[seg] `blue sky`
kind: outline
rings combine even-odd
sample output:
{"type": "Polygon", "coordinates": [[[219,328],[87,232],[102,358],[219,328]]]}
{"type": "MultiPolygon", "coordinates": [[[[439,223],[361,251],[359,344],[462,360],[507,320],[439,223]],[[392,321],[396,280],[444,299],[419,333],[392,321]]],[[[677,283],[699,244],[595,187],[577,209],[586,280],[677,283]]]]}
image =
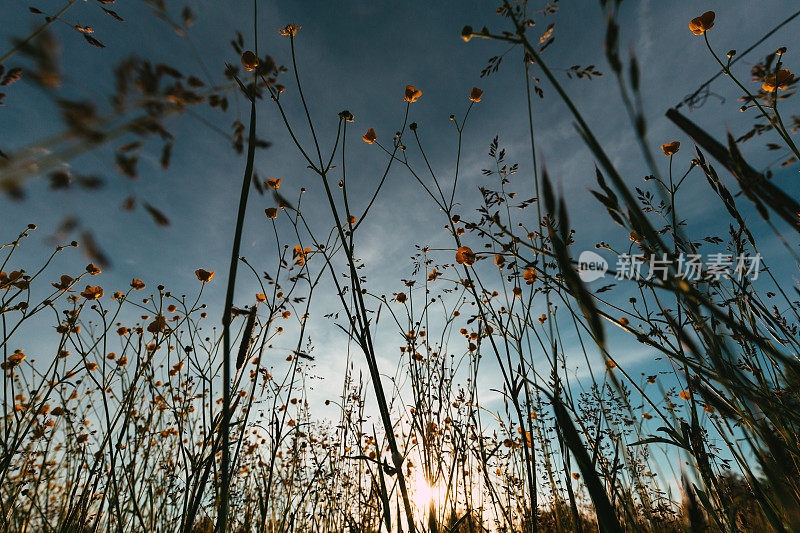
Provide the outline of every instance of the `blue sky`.
{"type": "MultiPolygon", "coordinates": [[[[477,201],[489,143],[495,135],[521,169],[512,186],[524,199],[533,195],[522,70],[517,49],[507,56],[497,74],[481,80],[480,71],[488,58],[507,50],[499,43],[475,39],[465,44],[458,36],[464,24],[507,30],[493,2],[259,2],[259,49],[285,65],[290,61],[287,39],[278,35],[277,28],[292,21],[303,26],[295,41],[304,91],[325,146],[330,146],[340,110],[348,109],[357,117],[353,128],[359,134],[372,126],[384,141],[401,125],[404,111],[403,87],[411,83],[424,91],[421,100],[411,106],[410,120],[418,121],[431,163],[442,175],[453,175],[455,135],[447,117],[465,113],[469,89],[476,84],[484,90],[484,100],[474,108],[465,134],[459,197],[468,216],[477,201]]],[[[106,176],[108,186],[92,194],[48,190],[40,177],[27,183],[28,199],[18,203],[4,198],[0,240],[8,241],[30,221],[41,227],[19,257],[28,269],[50,252],[44,241],[65,214],[79,215],[114,261],[101,280],[105,287],[126,287],[132,277],[140,277],[151,287],[164,282],[173,292],[193,294],[197,286],[193,271],[200,266],[217,272],[218,278],[207,289],[206,300],[213,310],[221,307],[244,161],[222,137],[189,115],[181,115],[169,124],[178,139],[169,171],[159,168],[157,142],[140,163],[140,179],[133,182],[114,173],[112,151],[104,147],[68,163],[77,172],[106,176]],[[125,213],[118,207],[130,192],[164,211],[173,221],[169,228],[157,228],[143,212],[125,213]]],[[[701,40],[688,31],[688,20],[706,10],[717,11],[716,25],[708,37],[720,55],[731,48],[744,49],[784,18],[797,5],[789,0],[664,2],[649,0],[622,2],[622,52],[634,52],[642,69],[642,91],[653,149],[670,140],[682,140],[684,163],[691,143],[662,117],[665,111],[717,71],[701,40]]],[[[65,77],[61,97],[106,99],[113,89],[109,71],[118,60],[133,54],[203,77],[202,63],[219,83],[225,62],[239,62],[229,43],[239,29],[252,47],[251,2],[189,2],[197,18],[186,39],[178,36],[151,14],[144,2],[122,2],[114,8],[127,22],[117,23],[90,3],[78,2],[65,17],[72,23],[92,26],[106,49],[93,48],[66,25],[55,24],[53,30],[62,43],[65,77]]],[[[556,40],[545,56],[630,184],[641,185],[641,177],[647,173],[602,50],[603,34],[598,1],[563,1],[555,17],[536,16],[538,34],[553,20],[556,40]],[[593,64],[606,75],[594,80],[567,80],[564,68],[593,64]]],[[[377,201],[370,223],[358,238],[358,254],[366,261],[370,288],[385,294],[401,290],[399,278],[409,276],[414,245],[450,246],[441,215],[401,168],[394,167],[377,201]]],[[[579,244],[622,238],[587,189],[595,185],[593,159],[572,127],[572,121],[550,87],[542,83],[545,99],[534,102],[539,158],[567,196],[579,244]]],[[[274,145],[257,153],[255,168],[260,177],[282,177],[281,193],[293,199],[301,187],[309,189],[304,204],[313,223],[321,229],[330,225],[322,192],[286,134],[275,108],[265,101],[259,105],[258,135],[274,145]]],[[[24,79],[10,88],[0,115],[0,148],[9,153],[61,130],[50,98],[24,79]]],[[[726,102],[711,97],[703,108],[689,116],[720,139],[727,129],[741,133],[753,118],[737,112],[736,92],[721,78],[711,86],[726,102]]],[[[352,202],[364,206],[380,176],[385,160],[376,147],[364,144],[351,135],[349,173],[352,202]]],[[[241,253],[256,264],[275,260],[263,211],[272,201],[251,194],[241,253]]],[[[321,375],[340,376],[344,339],[328,321],[314,320],[312,334],[322,356],[317,360],[321,375]]],[[[687,186],[682,208],[699,227],[711,229],[722,208],[700,178],[687,186]]],[[[746,80],[750,64],[782,45],[789,45],[786,67],[799,70],[792,39],[798,29],[796,20],[745,58],[738,70],[746,80]]],[[[4,48],[35,23],[25,1],[4,7],[0,28],[4,48]]],[[[202,117],[227,132],[234,119],[248,120],[244,99],[234,96],[228,114],[202,110],[202,117]]],[[[295,89],[287,78],[284,98],[290,117],[299,124],[301,117],[295,89]]],[[[52,273],[79,272],[88,261],[70,252],[52,273]]],[[[649,355],[637,349],[623,355],[634,363],[634,374],[649,369],[649,355]]],[[[240,305],[257,290],[253,280],[244,275],[239,283],[240,305]]],[[[331,293],[318,295],[319,315],[337,309],[331,293]]],[[[775,183],[791,191],[795,168],[779,171],[775,183]]],[[[35,6],[51,13],[64,2],[42,0],[35,6]]],[[[750,148],[760,148],[765,140],[755,139],[750,148]]]]}

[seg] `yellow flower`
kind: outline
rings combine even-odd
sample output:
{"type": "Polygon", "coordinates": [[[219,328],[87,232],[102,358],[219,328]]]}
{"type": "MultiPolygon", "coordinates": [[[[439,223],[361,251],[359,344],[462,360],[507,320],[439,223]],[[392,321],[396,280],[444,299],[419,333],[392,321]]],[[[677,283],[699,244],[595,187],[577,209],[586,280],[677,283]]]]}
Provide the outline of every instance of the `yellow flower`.
{"type": "Polygon", "coordinates": [[[661,146],[662,150],[666,156],[671,156],[678,152],[680,145],[680,141],[675,141],[668,143],[661,146]]]}
{"type": "Polygon", "coordinates": [[[470,265],[474,264],[476,257],[471,248],[465,246],[461,246],[457,251],[455,258],[457,263],[461,264],[470,265]]]}
{"type": "Polygon", "coordinates": [[[474,102],[480,102],[481,100],[483,91],[477,87],[473,87],[468,98],[470,100],[474,102]]]}
{"type": "Polygon", "coordinates": [[[505,260],[504,256],[500,254],[496,254],[494,259],[494,263],[499,267],[502,267],[505,262],[505,260]]]}
{"type": "Polygon", "coordinates": [[[407,85],[405,89],[404,100],[408,102],[412,103],[418,100],[422,94],[422,91],[417,89],[411,85],[407,85]]]}
{"type": "Polygon", "coordinates": [[[96,300],[103,296],[103,290],[101,287],[97,286],[92,287],[87,285],[85,290],[80,293],[85,299],[90,300],[96,300]]]}
{"type": "Polygon", "coordinates": [[[355,225],[357,221],[357,219],[355,216],[351,215],[348,218],[348,223],[351,225],[355,225]]]}
{"type": "Polygon", "coordinates": [[[259,59],[255,53],[249,50],[248,50],[243,53],[241,57],[241,61],[244,67],[248,71],[253,71],[259,64],[259,59]]]}
{"type": "Polygon", "coordinates": [[[258,302],[265,302],[266,300],[266,295],[262,293],[259,293],[255,295],[258,302]]]}
{"type": "Polygon", "coordinates": [[[396,298],[397,302],[402,303],[404,303],[407,299],[407,297],[405,293],[401,292],[397,294],[396,298]]]}
{"type": "Polygon", "coordinates": [[[265,185],[269,188],[278,189],[279,187],[281,182],[281,178],[270,178],[265,181],[265,185]]]}
{"type": "Polygon", "coordinates": [[[363,140],[367,143],[371,144],[375,142],[377,138],[376,134],[373,128],[370,128],[362,137],[363,140]]]}
{"type": "Polygon", "coordinates": [[[90,264],[86,266],[86,271],[91,275],[96,275],[101,273],[102,272],[100,268],[96,267],[93,263],[90,263],[90,264]]]}
{"type": "Polygon", "coordinates": [[[154,321],[149,324],[146,330],[151,333],[156,333],[163,332],[166,327],[166,320],[164,316],[160,315],[156,316],[154,321]]]}
{"type": "Polygon", "coordinates": [[[682,390],[679,394],[679,395],[683,400],[687,401],[691,398],[691,394],[687,391],[686,390],[682,390]]]}
{"type": "Polygon", "coordinates": [[[279,30],[280,35],[287,36],[295,36],[302,26],[291,23],[293,24],[288,24],[279,30]]]}
{"type": "Polygon", "coordinates": [[[276,207],[265,208],[265,213],[267,217],[268,218],[273,219],[277,218],[277,213],[278,211],[276,207]]]}
{"type": "Polygon", "coordinates": [[[525,283],[529,285],[531,284],[537,279],[537,275],[535,271],[531,268],[527,268],[523,274],[523,279],[527,282],[525,283]]]}
{"type": "Polygon", "coordinates": [[[65,290],[69,287],[73,280],[73,278],[67,275],[61,275],[59,283],[51,283],[51,285],[57,289],[61,290],[65,290]]]}
{"type": "Polygon", "coordinates": [[[299,266],[303,266],[307,260],[309,252],[311,252],[311,248],[307,248],[303,249],[299,245],[295,245],[293,252],[293,256],[295,257],[296,261],[299,266]]]}
{"type": "Polygon", "coordinates": [[[144,282],[140,279],[133,278],[130,285],[134,290],[140,290],[145,288],[145,286],[144,282]]]}
{"type": "Polygon", "coordinates": [[[194,272],[199,280],[205,283],[211,281],[215,275],[213,271],[209,271],[202,269],[198,269],[194,272]]]}
{"type": "Polygon", "coordinates": [[[782,69],[775,73],[766,76],[762,85],[762,89],[767,92],[775,92],[777,88],[783,89],[791,83],[794,79],[794,75],[787,69],[782,69]]]}
{"type": "Polygon", "coordinates": [[[703,34],[714,26],[715,13],[712,11],[708,11],[691,20],[689,24],[690,30],[696,35],[701,35],[703,34]]]}

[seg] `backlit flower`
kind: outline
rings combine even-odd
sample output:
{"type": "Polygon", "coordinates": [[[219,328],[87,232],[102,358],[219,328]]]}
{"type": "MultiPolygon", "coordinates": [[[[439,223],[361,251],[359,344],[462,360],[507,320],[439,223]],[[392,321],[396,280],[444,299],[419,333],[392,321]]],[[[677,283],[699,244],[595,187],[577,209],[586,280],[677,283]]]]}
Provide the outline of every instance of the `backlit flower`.
{"type": "Polygon", "coordinates": [[[295,36],[302,26],[295,24],[288,24],[279,30],[280,35],[287,36],[295,36]]]}
{"type": "Polygon", "coordinates": [[[278,211],[276,207],[265,208],[265,213],[267,217],[268,218],[273,219],[277,218],[277,213],[278,211]]]}
{"type": "Polygon", "coordinates": [[[713,11],[708,11],[691,20],[689,24],[689,28],[695,35],[699,35],[703,34],[714,26],[715,14],[713,11]]]}
{"type": "Polygon", "coordinates": [[[145,288],[145,286],[144,282],[140,279],[133,278],[130,285],[134,290],[140,290],[145,288]]]}
{"type": "Polygon", "coordinates": [[[309,252],[311,252],[311,248],[307,248],[303,249],[298,245],[296,245],[293,250],[293,255],[295,258],[298,265],[300,266],[304,265],[308,257],[309,252]]]}
{"type": "Polygon", "coordinates": [[[256,54],[249,50],[247,50],[242,54],[241,59],[242,64],[247,71],[253,71],[259,64],[259,59],[256,54]]]}
{"type": "Polygon", "coordinates": [[[281,178],[270,178],[265,181],[265,185],[269,188],[278,189],[279,187],[281,182],[281,178]]]}
{"type": "Polygon", "coordinates": [[[91,275],[95,275],[99,274],[103,271],[92,263],[90,263],[90,264],[86,266],[86,271],[91,275]]]}
{"type": "Polygon", "coordinates": [[[85,290],[80,293],[85,299],[90,300],[96,300],[103,296],[103,289],[99,286],[89,286],[87,285],[85,290]]]}
{"type": "Polygon", "coordinates": [[[473,87],[468,98],[472,101],[475,102],[480,102],[481,100],[483,91],[477,87],[473,87]]]}
{"type": "Polygon", "coordinates": [[[59,283],[51,283],[51,285],[57,289],[61,290],[65,290],[69,287],[73,280],[72,276],[65,275],[61,275],[59,283]]]}
{"type": "Polygon", "coordinates": [[[405,89],[404,100],[408,102],[416,102],[420,98],[422,94],[421,90],[417,89],[412,85],[407,85],[405,89]]]}
{"type": "Polygon", "coordinates": [[[376,134],[373,128],[370,128],[362,137],[362,138],[365,142],[370,144],[374,143],[377,138],[376,134]]]}
{"type": "Polygon", "coordinates": [[[762,89],[767,92],[773,92],[777,89],[783,89],[794,80],[794,75],[787,69],[781,69],[776,73],[770,74],[766,76],[762,85],[762,89]]]}
{"type": "Polygon", "coordinates": [[[457,263],[467,265],[472,265],[475,261],[476,257],[471,248],[465,246],[461,246],[457,251],[455,258],[457,263]]]}
{"type": "Polygon", "coordinates": [[[672,141],[674,142],[667,143],[661,146],[662,150],[666,156],[671,156],[678,152],[680,145],[680,141],[672,141]]]}
{"type": "Polygon", "coordinates": [[[404,303],[407,299],[407,297],[405,293],[401,292],[397,294],[396,298],[397,302],[402,303],[404,303]]]}
{"type": "Polygon", "coordinates": [[[523,279],[525,280],[528,285],[532,284],[537,278],[536,272],[531,268],[529,268],[524,271],[523,275],[523,279]]]}
{"type": "Polygon", "coordinates": [[[209,271],[202,269],[198,269],[194,272],[199,280],[204,283],[209,282],[212,280],[215,274],[213,271],[209,271]]]}

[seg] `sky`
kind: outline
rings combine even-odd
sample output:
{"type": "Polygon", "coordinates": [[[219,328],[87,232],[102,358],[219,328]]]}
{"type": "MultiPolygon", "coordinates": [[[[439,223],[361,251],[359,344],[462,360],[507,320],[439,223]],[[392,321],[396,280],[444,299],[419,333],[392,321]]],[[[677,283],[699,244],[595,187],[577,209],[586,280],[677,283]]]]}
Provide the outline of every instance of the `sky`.
{"type": "MultiPolygon", "coordinates": [[[[464,136],[458,199],[470,215],[479,198],[477,187],[486,181],[479,171],[491,165],[487,150],[494,136],[521,167],[512,185],[522,198],[533,196],[523,73],[518,49],[507,54],[496,75],[479,77],[488,58],[506,52],[506,45],[476,38],[466,44],[459,36],[464,24],[498,30],[509,29],[492,2],[259,2],[259,54],[269,54],[280,64],[290,64],[289,41],[276,30],[291,21],[302,26],[295,43],[303,89],[325,151],[329,151],[341,109],[355,114],[348,159],[352,204],[365,206],[386,163],[378,148],[359,141],[360,134],[372,126],[383,142],[403,123],[403,87],[412,83],[424,93],[411,107],[409,121],[417,121],[431,165],[443,176],[453,175],[456,141],[449,115],[463,116],[471,86],[484,90],[483,100],[473,108],[464,136]]],[[[113,150],[105,146],[63,164],[77,172],[105,176],[108,185],[98,192],[49,191],[42,176],[26,182],[24,202],[2,198],[1,241],[9,241],[30,222],[40,228],[19,254],[21,264],[29,269],[51,252],[47,240],[65,215],[77,215],[114,262],[101,279],[103,286],[125,288],[133,276],[153,287],[161,282],[177,294],[197,292],[194,270],[201,267],[218,273],[204,294],[211,309],[221,308],[245,158],[231,150],[229,143],[209,126],[228,132],[234,119],[247,123],[248,107],[241,96],[232,96],[229,112],[198,110],[204,122],[186,113],[168,123],[177,140],[169,170],[159,168],[159,143],[149,145],[135,181],[121,176],[113,169],[113,150]],[[131,192],[164,212],[172,222],[168,228],[157,227],[141,209],[124,213],[119,206],[131,192]]],[[[64,17],[69,23],[91,26],[106,48],[91,47],[65,23],[52,25],[62,47],[64,82],[58,97],[106,101],[113,90],[112,67],[130,54],[170,65],[220,84],[226,63],[238,64],[239,58],[228,42],[241,30],[248,48],[253,46],[251,2],[188,1],[197,19],[185,38],[177,35],[141,1],[116,3],[114,9],[126,22],[114,21],[91,2],[75,4],[64,17]]],[[[704,11],[715,10],[718,18],[709,38],[720,55],[731,48],[744,49],[785,18],[797,5],[789,0],[641,1],[621,3],[622,55],[635,54],[642,70],[642,93],[652,148],[673,140],[682,140],[685,163],[692,143],[664,118],[664,113],[717,71],[700,38],[689,33],[688,20],[704,11]]],[[[536,15],[535,36],[556,21],[555,40],[544,55],[629,184],[641,185],[646,169],[602,49],[604,27],[598,1],[562,1],[557,15],[536,15]],[[593,79],[567,79],[566,68],[593,64],[604,76],[593,79]]],[[[450,246],[442,215],[400,167],[394,167],[357,242],[357,254],[367,263],[368,286],[380,295],[403,290],[399,280],[410,275],[415,245],[450,246]]],[[[619,240],[620,235],[588,190],[595,187],[593,158],[574,130],[572,120],[550,86],[542,80],[545,99],[533,102],[539,160],[568,200],[579,244],[590,250],[598,240],[619,240]]],[[[256,153],[255,169],[260,178],[281,177],[281,192],[290,200],[306,187],[305,210],[315,228],[331,226],[322,190],[290,141],[274,105],[259,102],[258,135],[273,145],[256,153]]],[[[0,149],[10,154],[62,130],[52,97],[25,79],[8,89],[0,115],[0,149]]],[[[742,133],[753,118],[738,112],[737,95],[728,80],[719,79],[710,87],[714,94],[700,110],[683,112],[720,139],[729,130],[742,133]]],[[[241,253],[254,263],[272,264],[274,253],[263,212],[273,201],[252,192],[248,208],[241,253]]],[[[328,322],[315,317],[311,333],[318,350],[317,372],[334,380],[341,375],[345,338],[328,322]]],[[[27,11],[29,4],[51,14],[65,2],[43,0],[5,5],[0,23],[0,50],[10,47],[11,36],[21,36],[39,20],[27,11]]],[[[687,185],[682,207],[699,228],[711,230],[721,209],[703,180],[687,185]]],[[[785,65],[798,71],[793,39],[799,23],[797,19],[744,58],[738,68],[745,81],[751,64],[783,45],[790,46],[785,65]]],[[[296,89],[287,76],[283,100],[291,122],[303,124],[296,89]]],[[[637,349],[620,348],[637,373],[649,369],[652,355],[637,349]]],[[[81,271],[87,260],[78,253],[67,253],[53,273],[81,271]]],[[[248,304],[258,285],[245,273],[239,280],[236,304],[248,304]]],[[[775,184],[796,193],[793,167],[776,172],[775,184]]],[[[336,310],[336,297],[329,291],[316,297],[320,315],[336,310]]],[[[43,348],[52,340],[34,332],[30,342],[43,348]]],[[[182,3],[175,3],[170,12],[178,19],[182,3]]],[[[386,372],[392,372],[395,362],[385,356],[386,372]]],[[[767,139],[755,139],[751,148],[760,148],[767,139]]],[[[451,252],[443,252],[442,261],[452,262],[451,252]]],[[[15,56],[7,65],[26,64],[15,56]]],[[[765,249],[777,249],[768,238],[765,249]]],[[[310,138],[302,129],[301,143],[310,138]]]]}

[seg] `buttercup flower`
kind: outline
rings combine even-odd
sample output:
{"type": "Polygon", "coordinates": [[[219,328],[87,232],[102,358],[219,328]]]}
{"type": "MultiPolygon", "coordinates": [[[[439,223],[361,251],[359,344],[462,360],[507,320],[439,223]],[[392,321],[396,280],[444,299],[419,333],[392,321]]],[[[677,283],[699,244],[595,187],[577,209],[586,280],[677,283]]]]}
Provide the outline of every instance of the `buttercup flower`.
{"type": "Polygon", "coordinates": [[[280,35],[287,36],[295,36],[302,26],[295,24],[288,24],[279,30],[280,35]]]}
{"type": "Polygon", "coordinates": [[[86,266],[86,271],[91,275],[96,275],[101,273],[102,272],[100,268],[96,267],[93,263],[90,263],[90,264],[86,266]]]}
{"type": "Polygon", "coordinates": [[[396,298],[397,302],[402,303],[404,303],[407,299],[407,297],[405,293],[401,292],[397,294],[396,298]]]}
{"type": "Polygon", "coordinates": [[[473,87],[468,98],[470,100],[474,102],[480,102],[481,100],[483,91],[477,87],[473,87]]]}
{"type": "Polygon", "coordinates": [[[65,290],[69,287],[73,280],[73,278],[67,275],[61,275],[59,283],[51,283],[51,285],[57,289],[61,290],[65,290]]]}
{"type": "Polygon", "coordinates": [[[268,218],[273,219],[277,218],[277,213],[278,211],[276,207],[265,208],[265,213],[267,217],[268,218]]]}
{"type": "Polygon", "coordinates": [[[457,263],[461,264],[470,265],[474,264],[476,258],[474,254],[470,247],[463,246],[458,249],[455,257],[457,263]]]}
{"type": "Polygon", "coordinates": [[[696,35],[701,35],[703,34],[714,26],[715,14],[713,11],[708,11],[691,20],[689,24],[690,30],[696,35]]]}
{"type": "Polygon", "coordinates": [[[241,59],[242,64],[247,71],[253,71],[259,64],[259,59],[256,54],[249,50],[247,50],[242,54],[241,59]]]}
{"type": "Polygon", "coordinates": [[[762,89],[767,92],[773,92],[777,89],[783,89],[794,80],[794,75],[787,69],[782,69],[774,73],[766,76],[762,85],[762,89]]]}
{"type": "Polygon", "coordinates": [[[140,290],[146,288],[144,283],[141,279],[137,279],[133,278],[130,285],[134,290],[140,290]]]}
{"type": "Polygon", "coordinates": [[[673,155],[678,152],[680,145],[680,141],[673,141],[673,142],[662,145],[661,148],[665,155],[669,156],[673,155]]]}
{"type": "Polygon", "coordinates": [[[342,110],[338,115],[341,119],[346,121],[349,122],[353,122],[354,120],[354,115],[348,110],[342,110]]]}
{"type": "Polygon", "coordinates": [[[202,269],[196,269],[195,273],[198,279],[202,282],[206,283],[211,281],[215,275],[213,271],[209,271],[202,269]]]}
{"type": "Polygon", "coordinates": [[[422,94],[422,91],[417,89],[411,85],[407,85],[405,89],[404,100],[408,102],[413,102],[417,101],[422,94]]]}
{"type": "Polygon", "coordinates": [[[89,286],[87,285],[85,290],[80,293],[85,299],[90,300],[96,300],[103,296],[103,289],[99,286],[89,286]]]}
{"type": "Polygon", "coordinates": [[[373,128],[370,128],[362,137],[365,142],[370,144],[374,143],[377,138],[376,134],[373,128]]]}
{"type": "Polygon", "coordinates": [[[299,266],[303,266],[307,260],[309,252],[311,252],[311,248],[302,249],[299,245],[295,245],[293,252],[293,256],[295,257],[296,261],[299,266]]]}
{"type": "Polygon", "coordinates": [[[531,284],[537,279],[537,275],[536,273],[532,268],[529,268],[524,271],[523,276],[523,278],[529,286],[531,284]]]}
{"type": "Polygon", "coordinates": [[[279,187],[281,182],[281,178],[270,178],[265,181],[265,185],[269,188],[278,189],[279,187]]]}

